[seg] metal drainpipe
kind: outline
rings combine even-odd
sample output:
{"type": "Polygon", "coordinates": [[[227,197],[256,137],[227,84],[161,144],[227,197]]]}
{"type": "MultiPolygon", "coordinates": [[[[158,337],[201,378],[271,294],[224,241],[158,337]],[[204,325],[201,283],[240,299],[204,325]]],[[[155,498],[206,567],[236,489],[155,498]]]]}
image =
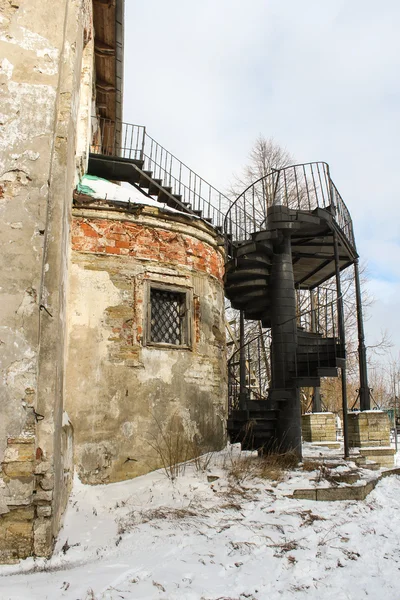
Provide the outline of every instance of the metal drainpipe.
{"type": "Polygon", "coordinates": [[[354,262],[355,287],[356,295],[357,318],[358,332],[358,338],[359,344],[358,348],[359,362],[359,369],[360,387],[359,391],[360,399],[360,411],[370,410],[370,392],[368,384],[367,363],[363,319],[362,306],[361,290],[358,258],[354,262]]]}
{"type": "MultiPolygon", "coordinates": [[[[337,234],[335,231],[333,235],[334,247],[335,268],[337,296],[338,320],[340,340],[345,349],[345,331],[344,314],[343,301],[341,289],[339,258],[339,250],[338,245],[337,234]]],[[[342,397],[343,419],[344,452],[344,458],[349,458],[348,422],[347,392],[346,371],[346,367],[341,368],[342,397]]]]}

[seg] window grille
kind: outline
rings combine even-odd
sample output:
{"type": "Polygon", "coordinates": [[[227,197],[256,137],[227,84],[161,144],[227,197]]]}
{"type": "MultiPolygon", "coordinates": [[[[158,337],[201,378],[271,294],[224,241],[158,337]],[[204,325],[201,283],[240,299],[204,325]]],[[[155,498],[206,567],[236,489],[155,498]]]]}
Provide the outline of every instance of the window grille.
{"type": "Polygon", "coordinates": [[[154,288],[150,288],[150,309],[151,313],[150,320],[150,342],[155,343],[162,343],[174,345],[183,345],[187,343],[185,327],[186,319],[186,293],[154,288]]]}

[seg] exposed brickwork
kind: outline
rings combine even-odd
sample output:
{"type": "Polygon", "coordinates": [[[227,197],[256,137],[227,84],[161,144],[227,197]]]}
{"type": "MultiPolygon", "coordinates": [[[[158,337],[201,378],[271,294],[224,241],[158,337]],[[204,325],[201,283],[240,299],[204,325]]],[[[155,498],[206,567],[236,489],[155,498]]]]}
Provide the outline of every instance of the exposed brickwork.
{"type": "Polygon", "coordinates": [[[138,259],[146,259],[168,264],[186,266],[194,270],[205,272],[222,281],[223,275],[223,256],[210,245],[192,236],[128,221],[115,221],[107,219],[97,218],[88,219],[75,217],[72,224],[72,246],[73,250],[89,253],[96,253],[126,256],[132,256],[138,259]]]}

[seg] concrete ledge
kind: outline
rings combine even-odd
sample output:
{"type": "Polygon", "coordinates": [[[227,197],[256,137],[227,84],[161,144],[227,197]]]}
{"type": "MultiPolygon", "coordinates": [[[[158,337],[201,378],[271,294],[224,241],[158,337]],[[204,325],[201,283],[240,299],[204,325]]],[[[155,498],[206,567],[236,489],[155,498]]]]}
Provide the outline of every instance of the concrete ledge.
{"type": "Polygon", "coordinates": [[[394,459],[395,449],[390,447],[382,447],[384,446],[377,447],[363,447],[359,449],[360,456],[368,460],[373,461],[377,463],[382,467],[387,467],[389,468],[394,466],[394,459]]]}
{"type": "Polygon", "coordinates": [[[387,469],[374,479],[364,483],[346,487],[314,488],[302,489],[294,490],[293,494],[288,498],[320,501],[333,501],[364,500],[368,495],[376,486],[379,481],[383,478],[394,475],[400,475],[400,468],[387,469]]]}
{"type": "Polygon", "coordinates": [[[312,447],[322,447],[330,449],[339,449],[341,445],[340,442],[334,441],[319,441],[317,442],[312,442],[312,447]]]}

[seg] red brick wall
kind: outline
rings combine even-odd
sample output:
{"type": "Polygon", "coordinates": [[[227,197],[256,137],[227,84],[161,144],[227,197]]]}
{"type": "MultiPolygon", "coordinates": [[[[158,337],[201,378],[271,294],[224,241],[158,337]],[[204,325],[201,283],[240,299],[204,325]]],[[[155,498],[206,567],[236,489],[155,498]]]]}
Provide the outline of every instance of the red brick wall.
{"type": "Polygon", "coordinates": [[[155,261],[186,266],[212,275],[221,281],[223,277],[223,259],[220,253],[210,245],[197,239],[192,236],[131,222],[99,218],[84,218],[74,217],[72,223],[72,246],[73,250],[89,253],[111,254],[125,256],[130,256],[140,259],[150,259],[155,261]]]}

